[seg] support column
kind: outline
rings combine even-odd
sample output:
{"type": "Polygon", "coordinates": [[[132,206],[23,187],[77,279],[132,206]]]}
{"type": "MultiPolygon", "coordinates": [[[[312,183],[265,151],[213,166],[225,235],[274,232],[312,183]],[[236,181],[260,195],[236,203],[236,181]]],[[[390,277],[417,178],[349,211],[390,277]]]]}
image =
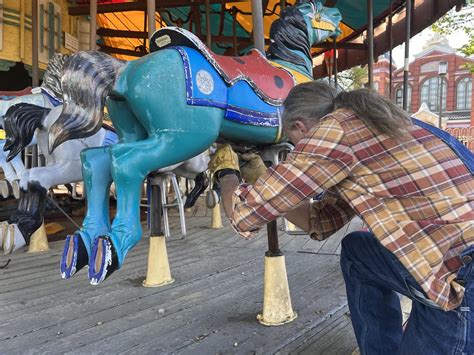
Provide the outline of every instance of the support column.
{"type": "Polygon", "coordinates": [[[410,38],[411,30],[412,4],[412,0],[408,0],[406,1],[405,36],[405,45],[404,68],[403,91],[403,109],[407,111],[409,110],[408,105],[408,90],[409,60],[410,38]]]}
{"type": "Polygon", "coordinates": [[[156,0],[147,0],[147,11],[148,31],[148,35],[149,45],[151,48],[151,38],[153,34],[156,30],[156,23],[155,19],[156,7],[156,0]]]}
{"type": "Polygon", "coordinates": [[[263,29],[263,13],[262,0],[252,0],[252,15],[253,33],[253,37],[254,47],[260,51],[264,54],[265,52],[264,27],[263,29]]]}
{"type": "Polygon", "coordinates": [[[390,0],[389,9],[388,27],[389,35],[389,47],[390,45],[389,54],[389,97],[392,101],[393,97],[393,67],[392,69],[393,63],[393,0],[390,0]]]}
{"type": "Polygon", "coordinates": [[[142,284],[145,287],[160,287],[175,282],[171,275],[166,244],[166,239],[162,227],[162,209],[161,194],[167,193],[160,188],[160,175],[149,178],[149,182],[151,185],[151,194],[150,229],[150,246],[148,258],[147,272],[146,277],[142,284]]]}
{"type": "Polygon", "coordinates": [[[374,51],[374,39],[373,16],[373,0],[367,0],[367,26],[368,48],[368,83],[369,89],[373,89],[373,73],[374,51]]]}
{"type": "Polygon", "coordinates": [[[337,59],[337,39],[335,36],[333,44],[333,55],[334,53],[333,62],[333,67],[334,81],[334,85],[337,90],[338,85],[337,76],[338,72],[337,59]]]}
{"type": "Polygon", "coordinates": [[[96,50],[96,46],[97,26],[97,0],[90,0],[90,50],[96,50]]]}
{"type": "Polygon", "coordinates": [[[237,24],[237,9],[234,7],[232,7],[232,36],[234,52],[234,56],[238,56],[238,51],[237,36],[237,32],[236,28],[237,24]]]}
{"type": "Polygon", "coordinates": [[[38,0],[33,0],[32,3],[32,86],[35,87],[39,86],[39,65],[38,50],[39,46],[38,29],[38,0]]]}
{"type": "Polygon", "coordinates": [[[212,42],[211,24],[210,17],[210,0],[205,0],[205,12],[206,32],[206,44],[208,48],[211,48],[212,42]]]}

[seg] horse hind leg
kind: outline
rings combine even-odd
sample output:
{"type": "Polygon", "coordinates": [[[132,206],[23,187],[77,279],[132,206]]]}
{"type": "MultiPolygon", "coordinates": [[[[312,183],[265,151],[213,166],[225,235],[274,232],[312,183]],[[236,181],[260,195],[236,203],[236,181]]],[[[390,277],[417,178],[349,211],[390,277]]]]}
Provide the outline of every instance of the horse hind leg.
{"type": "Polygon", "coordinates": [[[73,235],[67,235],[60,264],[60,271],[63,278],[68,279],[88,264],[95,240],[100,235],[107,234],[110,229],[109,206],[109,195],[112,179],[110,171],[110,158],[109,151],[110,147],[100,147],[87,149],[81,152],[82,172],[86,194],[87,204],[87,211],[80,230],[76,231],[73,235]]]}
{"type": "Polygon", "coordinates": [[[211,131],[197,136],[184,133],[173,132],[173,134],[152,135],[147,139],[132,143],[117,144],[111,148],[112,170],[112,176],[116,187],[117,197],[117,213],[113,222],[110,234],[100,237],[96,241],[89,265],[89,278],[92,284],[98,284],[120,267],[123,263],[125,257],[130,249],[137,244],[141,237],[142,233],[139,215],[139,206],[141,186],[144,179],[150,172],[186,160],[202,151],[212,144],[219,133],[211,131]]]}

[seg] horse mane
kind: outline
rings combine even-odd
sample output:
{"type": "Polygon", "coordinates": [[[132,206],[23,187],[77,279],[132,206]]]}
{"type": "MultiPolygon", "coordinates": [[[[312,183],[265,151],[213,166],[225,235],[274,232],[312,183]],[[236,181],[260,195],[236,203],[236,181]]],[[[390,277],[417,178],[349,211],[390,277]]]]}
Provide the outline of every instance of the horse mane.
{"type": "Polygon", "coordinates": [[[48,63],[46,71],[43,77],[43,81],[41,87],[45,89],[52,94],[58,99],[62,101],[63,96],[63,92],[61,82],[61,78],[63,67],[65,63],[69,56],[59,53],[53,56],[48,63]]]}
{"type": "Polygon", "coordinates": [[[278,59],[298,65],[306,65],[305,60],[293,52],[294,51],[302,52],[309,58],[311,58],[309,34],[305,20],[303,16],[296,6],[292,6],[284,9],[281,13],[281,17],[272,23],[270,30],[270,36],[271,42],[267,52],[267,57],[270,59],[278,59]]]}
{"type": "Polygon", "coordinates": [[[98,51],[76,52],[65,62],[61,79],[64,96],[64,102],[61,115],[49,129],[49,148],[52,152],[56,146],[67,140],[88,137],[100,130],[106,98],[114,86],[118,71],[125,66],[125,62],[98,51]]]}
{"type": "Polygon", "coordinates": [[[19,103],[9,108],[6,112],[4,126],[7,138],[4,147],[4,151],[10,151],[7,158],[7,162],[12,159],[26,147],[30,144],[33,138],[36,128],[41,128],[45,117],[50,113],[51,109],[27,103],[19,103]]]}

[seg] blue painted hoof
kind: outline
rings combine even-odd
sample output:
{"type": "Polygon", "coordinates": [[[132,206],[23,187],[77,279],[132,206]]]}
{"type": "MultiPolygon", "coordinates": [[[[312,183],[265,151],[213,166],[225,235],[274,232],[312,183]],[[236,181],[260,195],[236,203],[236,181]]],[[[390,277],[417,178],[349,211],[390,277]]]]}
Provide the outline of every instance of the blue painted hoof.
{"type": "Polygon", "coordinates": [[[89,261],[89,274],[88,274],[91,285],[97,285],[103,281],[108,277],[116,270],[118,269],[118,260],[114,246],[111,242],[109,237],[104,236],[97,238],[94,244],[91,257],[89,261]]]}
{"type": "Polygon", "coordinates": [[[60,265],[61,275],[63,279],[68,279],[70,278],[88,264],[88,256],[87,251],[82,239],[78,233],[73,235],[68,235],[65,244],[62,256],[60,265]]]}

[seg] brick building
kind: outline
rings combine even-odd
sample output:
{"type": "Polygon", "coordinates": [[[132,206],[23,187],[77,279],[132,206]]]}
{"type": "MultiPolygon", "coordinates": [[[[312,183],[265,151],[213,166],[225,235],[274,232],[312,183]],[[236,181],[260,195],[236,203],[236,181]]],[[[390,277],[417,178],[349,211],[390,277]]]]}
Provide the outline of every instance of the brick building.
{"type": "MultiPolygon", "coordinates": [[[[438,74],[438,69],[440,61],[446,61],[448,65],[447,73],[444,78],[443,89],[443,103],[442,116],[447,119],[447,127],[463,127],[474,126],[474,98],[472,86],[474,75],[463,66],[467,63],[474,63],[474,59],[464,57],[456,53],[454,49],[449,46],[445,38],[435,35],[431,41],[424,47],[422,52],[415,55],[415,60],[409,64],[408,112],[412,113],[417,112],[424,102],[433,113],[439,114],[439,102],[440,78],[438,74]]],[[[383,55],[374,66],[374,82],[375,88],[380,94],[389,95],[389,59],[383,55]]],[[[402,106],[403,88],[403,68],[397,69],[393,66],[393,81],[392,98],[398,105],[402,106]]]]}

